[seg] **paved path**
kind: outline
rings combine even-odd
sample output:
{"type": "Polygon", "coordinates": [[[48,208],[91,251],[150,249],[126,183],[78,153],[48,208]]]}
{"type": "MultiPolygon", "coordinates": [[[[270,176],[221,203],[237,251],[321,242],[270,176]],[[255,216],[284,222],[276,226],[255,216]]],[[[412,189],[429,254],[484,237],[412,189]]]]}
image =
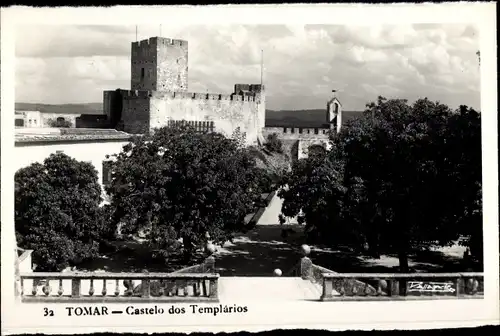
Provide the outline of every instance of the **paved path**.
{"type": "MultiPolygon", "coordinates": [[[[276,195],[274,195],[269,204],[262,215],[258,220],[257,225],[275,225],[279,224],[279,215],[281,212],[281,208],[284,200],[280,198],[276,195]]],[[[298,224],[296,219],[290,219],[289,224],[298,224]]]]}
{"type": "Polygon", "coordinates": [[[309,281],[296,277],[221,277],[219,280],[219,296],[221,302],[242,301],[300,301],[318,301],[321,295],[321,286],[314,284],[309,281]]]}

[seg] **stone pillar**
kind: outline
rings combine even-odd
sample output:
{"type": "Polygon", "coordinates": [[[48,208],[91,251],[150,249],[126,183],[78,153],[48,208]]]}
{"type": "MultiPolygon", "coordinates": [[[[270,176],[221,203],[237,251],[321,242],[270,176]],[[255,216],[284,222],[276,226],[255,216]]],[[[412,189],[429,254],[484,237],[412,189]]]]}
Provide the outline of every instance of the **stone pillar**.
{"type": "Polygon", "coordinates": [[[301,251],[303,255],[301,259],[300,266],[300,274],[301,278],[305,280],[313,278],[312,277],[312,265],[313,265],[311,260],[308,256],[310,253],[310,247],[307,245],[302,245],[301,247],[301,251]]]}
{"type": "Polygon", "coordinates": [[[14,292],[16,301],[17,300],[21,298],[21,282],[20,271],[19,262],[18,251],[17,246],[14,250],[15,256],[15,285],[14,292]]]}
{"type": "Polygon", "coordinates": [[[205,250],[207,257],[204,262],[204,266],[203,268],[205,273],[215,273],[215,258],[213,255],[215,252],[215,246],[211,243],[207,243],[205,250]]]}

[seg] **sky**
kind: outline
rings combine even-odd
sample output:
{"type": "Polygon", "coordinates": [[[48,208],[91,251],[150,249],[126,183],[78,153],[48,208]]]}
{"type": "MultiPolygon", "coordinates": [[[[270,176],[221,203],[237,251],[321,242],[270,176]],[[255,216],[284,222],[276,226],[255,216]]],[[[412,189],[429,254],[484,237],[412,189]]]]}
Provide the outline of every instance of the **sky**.
{"type": "MultiPolygon", "coordinates": [[[[411,24],[379,26],[312,25],[276,25],[174,26],[162,25],[137,27],[137,34],[139,41],[156,35],[189,41],[189,92],[231,93],[235,83],[260,83],[262,54],[264,79],[267,91],[267,108],[275,110],[324,109],[335,88],[344,110],[363,110],[366,104],[375,100],[379,95],[389,98],[403,98],[412,101],[424,97],[447,104],[454,109],[463,104],[480,110],[480,79],[478,58],[479,42],[478,32],[474,26],[462,24],[411,24]]],[[[130,89],[130,56],[131,44],[136,38],[136,26],[82,26],[36,25],[18,27],[16,38],[16,102],[52,104],[102,102],[103,90],[130,89]]]]}

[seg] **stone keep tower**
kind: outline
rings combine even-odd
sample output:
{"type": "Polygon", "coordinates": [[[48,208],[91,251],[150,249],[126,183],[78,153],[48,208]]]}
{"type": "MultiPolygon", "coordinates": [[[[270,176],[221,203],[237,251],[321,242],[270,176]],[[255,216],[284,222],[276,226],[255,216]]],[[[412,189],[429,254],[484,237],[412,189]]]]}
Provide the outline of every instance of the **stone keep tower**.
{"type": "Polygon", "coordinates": [[[188,88],[188,42],[183,40],[177,40],[160,37],[153,37],[148,39],[132,43],[131,58],[131,90],[159,91],[180,92],[186,92],[188,88]]]}

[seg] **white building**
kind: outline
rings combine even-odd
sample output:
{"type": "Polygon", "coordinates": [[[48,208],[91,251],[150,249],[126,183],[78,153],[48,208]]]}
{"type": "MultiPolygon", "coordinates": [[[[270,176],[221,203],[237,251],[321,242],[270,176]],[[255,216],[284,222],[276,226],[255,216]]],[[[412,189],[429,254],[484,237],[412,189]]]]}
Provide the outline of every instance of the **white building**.
{"type": "Polygon", "coordinates": [[[103,187],[109,180],[110,173],[106,168],[106,156],[118,153],[122,150],[123,146],[127,144],[131,138],[130,134],[111,129],[81,129],[69,128],[65,129],[49,128],[17,128],[15,131],[15,159],[11,161],[15,166],[16,171],[21,168],[26,167],[35,162],[43,163],[44,159],[52,154],[59,153],[64,153],[73,158],[79,161],[85,161],[93,164],[98,173],[99,181],[103,187]]]}
{"type": "Polygon", "coordinates": [[[40,111],[15,111],[15,126],[16,128],[20,127],[27,128],[35,128],[42,127],[42,119],[40,111]]]}

